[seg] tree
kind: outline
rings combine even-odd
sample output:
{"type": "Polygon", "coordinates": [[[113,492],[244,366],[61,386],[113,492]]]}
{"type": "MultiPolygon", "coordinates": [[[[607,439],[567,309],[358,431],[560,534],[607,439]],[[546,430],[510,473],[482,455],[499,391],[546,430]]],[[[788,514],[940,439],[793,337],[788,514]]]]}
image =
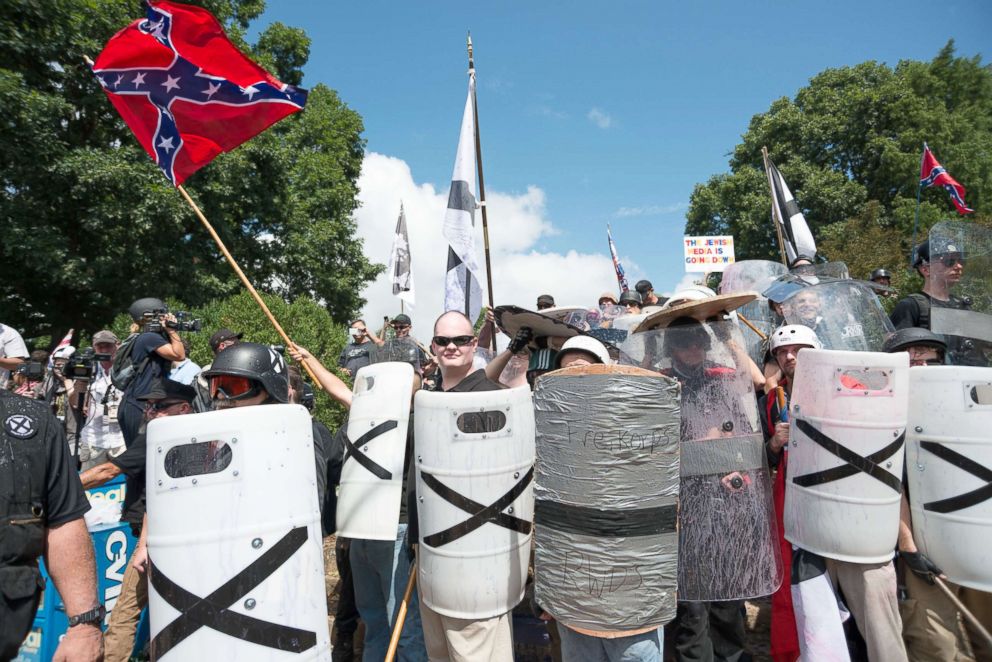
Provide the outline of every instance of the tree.
{"type": "MultiPolygon", "coordinates": [[[[897,267],[905,264],[912,240],[920,158],[923,142],[927,140],[940,161],[967,189],[967,202],[977,211],[971,218],[980,222],[992,218],[992,67],[982,64],[980,57],[956,58],[951,40],[931,62],[902,61],[894,68],[873,61],[819,73],[792,98],[774,100],[768,112],[754,116],[730,160],[731,173],[718,174],[694,188],[687,213],[687,235],[734,234],[737,259],[780,259],[770,213],[770,196],[760,148],[765,145],[794,193],[818,242],[818,249],[830,259],[853,261],[852,274],[863,278],[877,266],[897,267]]],[[[923,190],[920,208],[920,237],[936,221],[957,216],[943,188],[923,190]]]]}
{"type": "MultiPolygon", "coordinates": [[[[136,142],[83,62],[83,55],[95,56],[113,33],[140,16],[140,4],[129,0],[49,0],[10,0],[0,5],[0,103],[6,113],[0,128],[0,219],[5,231],[0,250],[0,320],[22,330],[25,336],[61,336],[67,328],[95,328],[141,296],[179,297],[192,306],[232,295],[242,287],[194,215],[136,142]]],[[[358,292],[385,267],[368,262],[355,231],[357,183],[364,151],[362,118],[323,84],[311,89],[307,107],[190,177],[189,190],[256,287],[289,299],[307,295],[320,302],[339,324],[354,316],[364,303],[358,292]]],[[[310,43],[303,31],[276,23],[263,30],[253,46],[244,41],[249,24],[263,12],[264,0],[209,0],[201,2],[219,18],[235,43],[286,83],[301,83],[310,43]]]]}

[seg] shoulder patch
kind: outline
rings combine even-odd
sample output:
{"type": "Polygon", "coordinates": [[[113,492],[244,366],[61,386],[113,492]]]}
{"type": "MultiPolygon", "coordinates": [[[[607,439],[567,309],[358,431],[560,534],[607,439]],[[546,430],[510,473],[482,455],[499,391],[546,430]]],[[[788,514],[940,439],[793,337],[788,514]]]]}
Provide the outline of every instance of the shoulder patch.
{"type": "Polygon", "coordinates": [[[38,427],[36,421],[33,417],[23,414],[14,414],[7,417],[4,423],[5,432],[11,436],[20,439],[28,439],[34,436],[37,432],[38,427]]]}

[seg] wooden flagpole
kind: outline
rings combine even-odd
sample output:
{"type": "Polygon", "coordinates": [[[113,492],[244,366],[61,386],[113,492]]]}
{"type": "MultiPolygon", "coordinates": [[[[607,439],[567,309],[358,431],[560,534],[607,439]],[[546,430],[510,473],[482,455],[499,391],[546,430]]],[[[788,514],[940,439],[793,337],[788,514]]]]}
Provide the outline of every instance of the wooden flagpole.
{"type": "MultiPolygon", "coordinates": [[[[392,662],[395,657],[399,641],[403,628],[409,604],[416,581],[417,571],[417,562],[415,559],[410,568],[410,573],[404,595],[397,612],[395,625],[394,626],[384,662],[392,662]]],[[[399,553],[406,553],[402,551],[399,553]]]]}
{"type": "MultiPolygon", "coordinates": [[[[479,204],[481,209],[484,243],[489,310],[493,310],[494,306],[490,245],[488,227],[487,209],[486,204],[479,121],[476,92],[476,87],[473,83],[472,90],[472,100],[474,123],[474,134],[479,190],[479,204]]],[[[469,76],[475,83],[475,72],[472,40],[469,32],[467,39],[467,46],[469,61],[469,76]]],[[[495,353],[496,347],[496,331],[494,323],[491,329],[491,348],[495,353]]]]}
{"type": "MultiPolygon", "coordinates": [[[[772,201],[773,222],[775,226],[782,264],[788,267],[788,262],[784,246],[784,242],[782,233],[783,221],[780,216],[776,199],[775,190],[770,179],[769,180],[770,190],[772,201]]],[[[762,150],[763,160],[766,176],[770,178],[768,164],[769,159],[767,148],[763,145],[762,150]]]]}

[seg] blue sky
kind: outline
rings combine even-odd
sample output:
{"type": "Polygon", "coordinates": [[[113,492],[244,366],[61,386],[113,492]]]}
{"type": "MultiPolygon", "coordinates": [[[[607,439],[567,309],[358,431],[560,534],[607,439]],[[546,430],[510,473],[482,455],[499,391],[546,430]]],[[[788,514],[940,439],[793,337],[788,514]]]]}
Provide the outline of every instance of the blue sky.
{"type": "MultiPolygon", "coordinates": [[[[694,185],[727,168],[727,157],[754,114],[765,111],[776,97],[791,96],[819,71],[872,59],[893,65],[901,59],[931,59],[950,37],[955,39],[959,56],[984,55],[992,32],[992,4],[988,0],[925,2],[589,2],[338,2],[271,0],[260,25],[276,20],[306,29],[313,42],[304,84],[326,83],[364,117],[369,151],[403,161],[416,185],[433,184],[437,193],[447,193],[466,90],[465,32],[472,30],[479,84],[479,107],[487,191],[524,196],[532,186],[544,193],[537,214],[552,227],[521,250],[544,253],[606,254],[605,225],[610,222],[621,253],[663,291],[682,278],[681,241],[686,203],[694,185]]],[[[501,219],[490,214],[491,234],[501,233],[501,219]]],[[[416,268],[430,258],[413,254],[416,268]]]]}

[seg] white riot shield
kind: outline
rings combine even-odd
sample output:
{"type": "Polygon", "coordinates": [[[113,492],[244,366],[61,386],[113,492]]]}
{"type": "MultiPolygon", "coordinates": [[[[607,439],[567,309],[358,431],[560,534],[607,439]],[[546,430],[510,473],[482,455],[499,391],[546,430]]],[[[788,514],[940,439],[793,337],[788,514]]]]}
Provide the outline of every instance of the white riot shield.
{"type": "Polygon", "coordinates": [[[682,601],[736,600],[768,595],[777,590],[783,575],[772,496],[772,484],[765,454],[749,363],[740,331],[731,320],[681,325],[632,334],[621,347],[623,357],[642,367],[656,370],[681,382],[679,549],[678,599],[682,601]]]}
{"type": "Polygon", "coordinates": [[[931,304],[930,327],[933,332],[945,335],[948,343],[947,356],[950,364],[987,367],[992,366],[992,229],[971,222],[945,221],[933,226],[929,235],[931,258],[930,279],[944,281],[940,284],[949,290],[952,305],[942,306],[931,304]],[[936,263],[944,259],[959,260],[963,266],[949,267],[936,263]]]}
{"type": "Polygon", "coordinates": [[[401,502],[409,416],[414,371],[410,363],[389,362],[374,364],[361,368],[355,377],[352,403],[349,411],[345,457],[342,468],[336,515],[338,535],[349,538],[392,541],[396,539],[401,502]]]}
{"type": "Polygon", "coordinates": [[[918,546],[953,582],[982,591],[992,591],[992,546],[992,453],[992,368],[953,366],[913,367],[909,372],[910,402],[907,435],[907,475],[914,539],[918,546]]]}
{"type": "Polygon", "coordinates": [[[455,393],[419,391],[415,398],[415,448],[417,503],[419,521],[418,586],[423,603],[438,613],[457,618],[477,619],[490,618],[508,612],[522,600],[527,576],[533,517],[533,477],[535,453],[534,413],[529,389],[523,387],[492,391],[455,393]]]}
{"type": "Polygon", "coordinates": [[[790,402],[790,434],[784,516],[785,538],[796,546],[828,558],[859,563],[882,563],[892,558],[898,532],[908,400],[908,354],[894,354],[804,349],[799,352],[790,402]]]}
{"type": "Polygon", "coordinates": [[[880,351],[886,338],[894,329],[874,290],[860,281],[844,280],[820,283],[799,289],[782,303],[784,323],[804,325],[814,330],[825,349],[875,352],[880,351]]]}
{"type": "Polygon", "coordinates": [[[675,616],[678,557],[677,507],[679,484],[679,388],[677,383],[654,372],[630,366],[593,366],[572,367],[540,376],[534,394],[537,429],[537,469],[535,481],[535,588],[538,604],[565,625],[598,631],[622,632],[663,625],[675,616]]]}
{"type": "Polygon", "coordinates": [[[149,423],[147,433],[147,475],[148,545],[150,561],[149,600],[152,660],[218,660],[261,661],[330,659],[330,648],[311,417],[300,405],[265,405],[157,419],[149,423]]]}

